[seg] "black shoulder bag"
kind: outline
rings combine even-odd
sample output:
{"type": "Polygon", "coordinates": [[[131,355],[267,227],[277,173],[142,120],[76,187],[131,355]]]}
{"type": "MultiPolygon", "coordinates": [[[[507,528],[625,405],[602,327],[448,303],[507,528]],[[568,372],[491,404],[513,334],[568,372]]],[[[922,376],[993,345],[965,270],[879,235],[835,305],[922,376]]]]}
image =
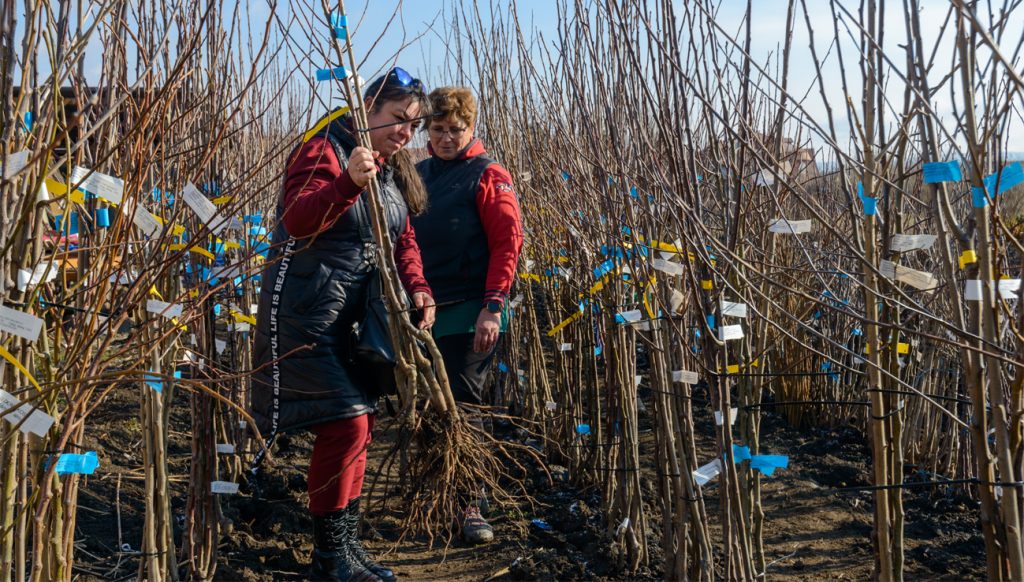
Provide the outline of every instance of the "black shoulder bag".
{"type": "MultiPolygon", "coordinates": [[[[371,276],[366,291],[364,313],[362,319],[353,325],[352,336],[352,358],[356,371],[372,384],[375,392],[371,396],[389,395],[397,393],[397,383],[395,377],[395,368],[397,361],[389,330],[389,314],[384,300],[380,271],[378,267],[371,276]]],[[[370,230],[370,219],[364,194],[353,208],[358,210],[358,219],[360,236],[364,245],[365,259],[376,264],[376,245],[370,230]]]]}

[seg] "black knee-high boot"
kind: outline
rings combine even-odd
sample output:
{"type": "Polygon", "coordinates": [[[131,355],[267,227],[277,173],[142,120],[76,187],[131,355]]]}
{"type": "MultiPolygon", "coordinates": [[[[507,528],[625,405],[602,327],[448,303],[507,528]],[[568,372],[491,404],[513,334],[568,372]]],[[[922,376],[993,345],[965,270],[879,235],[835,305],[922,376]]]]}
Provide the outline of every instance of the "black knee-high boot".
{"type": "Polygon", "coordinates": [[[349,512],[346,508],[322,515],[313,515],[314,533],[314,547],[309,579],[316,582],[383,582],[380,578],[364,566],[351,551],[354,540],[350,539],[349,512]]]}
{"type": "Polygon", "coordinates": [[[347,516],[348,538],[350,541],[350,550],[356,560],[363,566],[379,578],[384,582],[395,582],[397,579],[392,570],[372,560],[363,547],[358,536],[358,525],[361,517],[360,508],[360,498],[356,498],[351,501],[347,508],[347,516]]]}

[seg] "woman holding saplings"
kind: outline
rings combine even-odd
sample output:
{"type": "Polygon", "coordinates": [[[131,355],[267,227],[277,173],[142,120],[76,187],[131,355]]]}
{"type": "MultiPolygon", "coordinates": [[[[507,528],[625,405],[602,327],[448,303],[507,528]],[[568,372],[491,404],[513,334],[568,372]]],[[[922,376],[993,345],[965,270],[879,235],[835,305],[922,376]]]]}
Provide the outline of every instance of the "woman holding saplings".
{"type": "Polygon", "coordinates": [[[375,176],[381,188],[389,234],[394,242],[395,261],[402,284],[421,313],[420,328],[428,328],[434,321],[434,302],[423,272],[419,249],[409,217],[425,209],[426,193],[407,152],[402,150],[430,110],[422,83],[397,67],[370,84],[364,95],[373,152],[357,145],[351,117],[344,109],[331,114],[305,135],[304,141],[289,157],[283,191],[277,207],[278,224],[273,236],[273,253],[263,279],[255,341],[255,368],[252,398],[253,416],[270,441],[283,430],[308,429],[317,434],[308,473],[309,510],[313,518],[314,546],[310,578],[314,580],[394,581],[392,571],[370,560],[358,539],[359,502],[376,407],[382,388],[360,374],[360,363],[351,359],[352,327],[363,319],[369,283],[378,272],[369,232],[366,186],[375,176]]]}
{"type": "MultiPolygon", "coordinates": [[[[474,135],[478,104],[469,89],[461,87],[443,87],[429,94],[433,117],[427,125],[430,157],[416,165],[429,193],[429,210],[413,219],[424,260],[424,272],[439,305],[433,336],[442,355],[454,397],[481,429],[480,412],[499,335],[507,323],[506,306],[523,240],[519,208],[509,173],[488,156],[483,144],[474,135]]],[[[485,543],[493,540],[493,530],[481,514],[479,501],[473,493],[463,511],[461,527],[463,538],[470,543],[485,543]]]]}

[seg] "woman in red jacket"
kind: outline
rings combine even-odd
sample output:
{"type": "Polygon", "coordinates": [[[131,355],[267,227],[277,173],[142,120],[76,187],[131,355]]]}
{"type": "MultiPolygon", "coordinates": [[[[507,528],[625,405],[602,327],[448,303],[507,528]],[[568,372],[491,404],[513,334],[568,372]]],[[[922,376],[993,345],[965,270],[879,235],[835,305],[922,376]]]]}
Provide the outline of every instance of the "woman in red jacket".
{"type": "MultiPolygon", "coordinates": [[[[454,397],[472,414],[473,408],[482,404],[499,335],[507,323],[506,307],[523,241],[523,234],[518,203],[509,173],[488,155],[482,143],[474,135],[477,111],[477,103],[470,90],[462,87],[445,87],[432,91],[430,101],[434,116],[428,124],[430,157],[416,165],[429,193],[429,210],[413,219],[424,262],[424,272],[439,306],[433,334],[443,357],[454,397]]],[[[462,524],[462,535],[469,543],[485,543],[493,540],[493,530],[480,513],[478,502],[472,500],[465,509],[462,524]]]]}
{"type": "Polygon", "coordinates": [[[277,204],[278,225],[263,279],[255,338],[252,398],[253,417],[271,442],[280,432],[307,428],[316,434],[308,476],[309,506],[314,528],[312,580],[392,581],[395,574],[369,558],[356,537],[360,496],[380,387],[360,373],[361,367],[351,356],[352,325],[362,320],[370,279],[377,276],[376,251],[364,240],[369,218],[364,188],[375,176],[381,189],[389,236],[394,240],[395,260],[403,285],[422,314],[421,329],[432,325],[435,305],[423,273],[419,250],[409,216],[424,210],[427,196],[407,152],[402,151],[430,108],[422,84],[398,67],[371,83],[364,93],[372,151],[357,145],[351,116],[332,114],[310,132],[289,159],[282,195],[277,204]]]}

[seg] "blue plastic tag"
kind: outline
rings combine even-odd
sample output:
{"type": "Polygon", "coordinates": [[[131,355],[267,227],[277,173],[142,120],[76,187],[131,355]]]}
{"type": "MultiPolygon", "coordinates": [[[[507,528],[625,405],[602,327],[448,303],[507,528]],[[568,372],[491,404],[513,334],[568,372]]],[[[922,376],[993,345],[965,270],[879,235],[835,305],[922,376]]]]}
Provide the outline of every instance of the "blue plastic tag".
{"type": "Polygon", "coordinates": [[[317,82],[327,81],[333,79],[342,80],[348,77],[348,72],[344,66],[340,66],[332,69],[317,69],[315,74],[317,82]]]}
{"type": "Polygon", "coordinates": [[[962,180],[962,174],[960,165],[958,161],[948,161],[946,162],[930,162],[923,164],[923,183],[928,184],[947,182],[958,182],[962,180]]]}
{"type": "Polygon", "coordinates": [[[55,469],[56,473],[60,475],[69,474],[81,474],[92,475],[99,464],[96,451],[90,451],[83,454],[64,453],[59,455],[56,462],[55,469]]]}

